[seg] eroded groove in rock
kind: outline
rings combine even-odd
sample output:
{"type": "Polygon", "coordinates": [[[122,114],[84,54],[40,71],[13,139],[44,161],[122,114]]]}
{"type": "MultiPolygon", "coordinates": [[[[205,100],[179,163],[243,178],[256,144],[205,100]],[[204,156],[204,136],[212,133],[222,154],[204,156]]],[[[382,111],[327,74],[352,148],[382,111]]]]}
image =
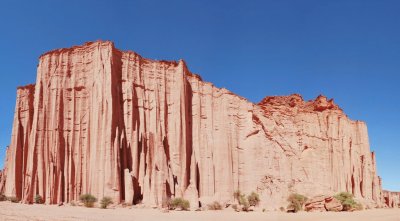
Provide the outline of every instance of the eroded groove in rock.
{"type": "Polygon", "coordinates": [[[347,191],[351,192],[365,203],[371,205],[394,204],[390,195],[382,196],[381,181],[377,175],[374,154],[370,152],[366,123],[350,120],[333,101],[321,95],[314,101],[304,101],[300,95],[268,97],[257,105],[224,89],[219,89],[190,72],[183,61],[176,62],[158,61],[143,58],[134,52],[120,51],[110,42],[97,41],[71,48],[51,51],[39,57],[37,84],[19,88],[11,142],[7,154],[4,171],[0,175],[0,191],[10,196],[16,196],[29,204],[37,193],[43,196],[46,202],[52,204],[77,200],[81,194],[90,193],[100,199],[104,196],[112,197],[115,202],[137,203],[141,201],[148,206],[165,206],[169,197],[184,197],[190,200],[193,207],[216,200],[226,202],[233,200],[233,192],[239,189],[246,194],[256,190],[260,195],[264,207],[275,208],[285,205],[287,196],[294,191],[309,196],[347,191]]]}

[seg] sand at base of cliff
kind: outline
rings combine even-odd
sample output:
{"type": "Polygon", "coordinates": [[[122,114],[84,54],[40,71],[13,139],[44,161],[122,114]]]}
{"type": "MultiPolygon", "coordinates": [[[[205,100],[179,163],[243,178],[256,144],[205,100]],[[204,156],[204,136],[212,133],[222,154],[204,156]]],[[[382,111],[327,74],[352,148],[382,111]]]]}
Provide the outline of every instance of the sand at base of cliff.
{"type": "Polygon", "coordinates": [[[400,221],[400,209],[387,209],[371,210],[349,213],[307,213],[289,214],[278,212],[265,212],[239,213],[229,210],[220,211],[186,212],[175,212],[163,213],[162,211],[153,209],[129,209],[125,208],[101,210],[96,208],[90,209],[79,207],[64,206],[62,207],[54,206],[36,205],[14,204],[7,202],[0,202],[0,220],[9,221],[17,220],[22,221],[26,220],[41,221],[106,221],[113,220],[124,221],[133,220],[138,221],[142,220],[147,221],[151,220],[164,221],[184,221],[188,220],[195,221],[221,221],[225,220],[234,221],[256,221],[260,220],[267,221],[269,220],[274,221],[321,221],[353,221],[357,220],[368,221],[400,221]]]}

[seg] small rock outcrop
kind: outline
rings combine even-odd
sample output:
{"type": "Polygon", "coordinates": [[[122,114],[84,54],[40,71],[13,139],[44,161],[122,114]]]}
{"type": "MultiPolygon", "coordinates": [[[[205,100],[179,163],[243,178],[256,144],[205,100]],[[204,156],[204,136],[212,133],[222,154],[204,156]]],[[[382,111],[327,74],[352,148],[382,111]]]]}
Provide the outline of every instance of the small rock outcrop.
{"type": "Polygon", "coordinates": [[[317,196],[308,200],[305,205],[305,211],[310,212],[321,212],[326,211],[325,206],[325,199],[328,197],[324,196],[317,196]]]}
{"type": "Polygon", "coordinates": [[[343,210],[343,206],[340,201],[333,197],[329,197],[325,199],[325,209],[328,211],[335,212],[339,212],[343,210]]]}
{"type": "MultiPolygon", "coordinates": [[[[150,206],[164,207],[170,197],[184,197],[191,201],[191,206],[196,207],[203,201],[233,202],[233,192],[239,190],[247,194],[255,191],[259,194],[263,208],[278,208],[287,204],[286,199],[294,191],[308,196],[331,195],[337,192],[346,191],[373,204],[381,204],[383,200],[380,180],[377,175],[375,157],[370,151],[366,123],[350,120],[333,101],[321,96],[312,101],[306,101],[299,95],[267,97],[257,105],[226,90],[215,87],[189,71],[184,61],[174,62],[149,60],[133,52],[117,50],[110,41],[98,41],[71,48],[51,51],[40,57],[36,84],[18,88],[12,137],[0,183],[0,191],[9,196],[16,196],[26,203],[32,203],[36,194],[42,195],[47,204],[76,201],[81,194],[90,193],[100,200],[105,196],[112,197],[114,202],[141,203],[150,206]]],[[[313,208],[322,208],[326,205],[334,211],[337,207],[336,202],[327,203],[325,198],[315,202],[313,208]]]]}
{"type": "Polygon", "coordinates": [[[322,196],[317,196],[310,199],[306,202],[305,206],[305,210],[309,212],[323,212],[328,211],[335,212],[339,212],[343,210],[343,207],[340,201],[333,197],[320,195],[322,196]]]}

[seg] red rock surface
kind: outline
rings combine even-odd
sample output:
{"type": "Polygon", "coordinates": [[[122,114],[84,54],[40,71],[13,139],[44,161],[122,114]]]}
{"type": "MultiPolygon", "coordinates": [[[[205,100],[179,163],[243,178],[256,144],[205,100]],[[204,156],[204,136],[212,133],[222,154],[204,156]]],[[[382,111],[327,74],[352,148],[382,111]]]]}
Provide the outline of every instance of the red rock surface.
{"type": "Polygon", "coordinates": [[[310,212],[321,212],[326,211],[325,204],[325,199],[328,197],[321,195],[323,196],[317,196],[312,198],[307,201],[304,207],[305,207],[305,211],[310,212]]]}
{"type": "Polygon", "coordinates": [[[304,207],[305,211],[312,212],[323,212],[328,211],[335,212],[339,212],[343,210],[343,207],[340,201],[333,197],[326,196],[320,195],[322,196],[316,196],[310,199],[306,202],[304,207]]]}
{"type": "Polygon", "coordinates": [[[384,201],[386,206],[392,208],[400,208],[400,192],[397,192],[383,191],[384,201]]]}
{"type": "Polygon", "coordinates": [[[368,203],[377,205],[383,202],[380,180],[377,175],[374,154],[370,152],[366,123],[350,120],[333,101],[321,95],[314,101],[304,101],[300,95],[268,97],[257,105],[224,89],[217,88],[191,73],[183,61],[171,62],[146,59],[135,53],[116,49],[111,41],[86,43],[82,46],[51,51],[40,57],[36,86],[19,87],[11,143],[8,150],[0,191],[20,198],[25,202],[31,202],[36,194],[43,196],[46,202],[52,204],[77,200],[80,194],[90,193],[99,198],[110,196],[117,202],[135,203],[141,201],[150,206],[164,206],[169,197],[184,197],[190,200],[192,207],[214,200],[222,202],[233,201],[233,192],[239,189],[246,194],[256,190],[260,195],[263,207],[276,208],[287,204],[286,199],[293,192],[311,196],[347,191],[368,203]]]}
{"type": "Polygon", "coordinates": [[[333,197],[330,197],[325,199],[325,208],[327,211],[338,212],[342,211],[343,210],[343,206],[340,201],[333,197]]]}

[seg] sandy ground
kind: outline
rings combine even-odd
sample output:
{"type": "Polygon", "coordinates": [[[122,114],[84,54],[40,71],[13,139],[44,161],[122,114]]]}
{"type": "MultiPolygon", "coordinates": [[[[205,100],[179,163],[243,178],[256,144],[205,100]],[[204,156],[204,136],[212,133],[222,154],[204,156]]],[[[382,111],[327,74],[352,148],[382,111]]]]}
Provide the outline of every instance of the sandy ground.
{"type": "Polygon", "coordinates": [[[36,205],[14,204],[7,202],[0,202],[0,221],[23,221],[27,220],[32,221],[142,221],[140,220],[149,221],[218,221],[295,221],[400,221],[400,209],[390,209],[372,210],[349,213],[307,213],[289,214],[278,212],[268,212],[238,213],[229,210],[219,211],[195,212],[175,212],[164,213],[158,210],[148,209],[109,209],[105,210],[97,209],[89,209],[81,207],[74,207],[66,206],[62,207],[54,206],[36,205]]]}

